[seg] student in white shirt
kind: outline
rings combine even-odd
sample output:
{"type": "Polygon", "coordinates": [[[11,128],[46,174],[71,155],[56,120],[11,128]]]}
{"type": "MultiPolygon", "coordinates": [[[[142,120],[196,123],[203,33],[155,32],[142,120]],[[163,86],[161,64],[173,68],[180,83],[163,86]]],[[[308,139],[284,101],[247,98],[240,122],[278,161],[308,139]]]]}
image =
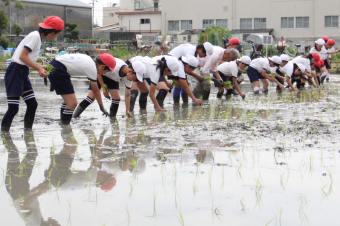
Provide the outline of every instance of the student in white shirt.
{"type": "MultiPolygon", "coordinates": [[[[238,92],[240,96],[244,99],[246,95],[242,93],[238,85],[238,70],[239,68],[243,70],[250,65],[251,61],[250,57],[248,56],[242,56],[241,58],[235,61],[227,62],[223,63],[217,67],[217,69],[220,75],[224,82],[230,81],[231,83],[238,92]]],[[[217,98],[221,98],[223,94],[224,89],[227,89],[227,97],[229,96],[230,97],[232,93],[233,87],[228,87],[224,86],[221,90],[219,87],[219,91],[217,95],[217,98]]]]}
{"type": "Polygon", "coordinates": [[[289,61],[289,56],[285,54],[282,54],[280,57],[282,61],[282,62],[279,69],[282,74],[282,78],[283,80],[286,74],[286,79],[285,79],[288,85],[286,88],[292,87],[290,88],[295,91],[296,91],[300,88],[302,83],[301,80],[301,76],[305,71],[306,70],[304,65],[299,63],[300,64],[296,64],[289,61]],[[297,88],[295,88],[293,84],[296,82],[297,84],[297,88]]]}
{"type": "MultiPolygon", "coordinates": [[[[103,94],[105,97],[110,99],[110,94],[112,99],[112,103],[110,107],[110,117],[115,117],[117,113],[119,106],[120,99],[119,90],[119,83],[121,80],[124,81],[126,87],[125,92],[126,115],[129,117],[133,117],[129,110],[130,104],[130,91],[132,84],[137,78],[137,77],[142,78],[146,71],[145,66],[141,62],[137,61],[133,63],[128,66],[124,61],[115,57],[116,63],[114,70],[102,75],[98,73],[97,77],[98,81],[96,82],[100,90],[105,85],[107,86],[108,90],[103,89],[103,94]]],[[[92,90],[92,87],[90,83],[89,91],[87,96],[78,106],[73,115],[74,118],[79,117],[82,112],[95,100],[95,96],[92,90]]]]}
{"type": "MultiPolygon", "coordinates": [[[[160,89],[156,98],[155,93],[156,88],[161,76],[164,80],[165,75],[172,75],[177,76],[177,74],[179,69],[179,65],[178,61],[175,57],[169,56],[159,56],[151,58],[147,57],[142,57],[138,56],[131,59],[131,64],[135,61],[140,61],[145,65],[146,71],[144,75],[144,79],[150,79],[150,97],[157,111],[165,111],[161,108],[160,104],[162,105],[165,98],[167,94],[168,90],[164,89],[160,89]]],[[[149,91],[144,81],[138,78],[137,84],[138,88],[141,92],[140,103],[140,107],[145,109],[147,102],[147,98],[149,91]]]]}
{"type": "Polygon", "coordinates": [[[50,73],[49,78],[51,84],[55,90],[57,95],[61,95],[64,101],[61,106],[61,116],[60,116],[62,124],[69,124],[72,118],[74,110],[77,106],[77,101],[71,80],[71,76],[86,75],[91,84],[93,94],[99,105],[100,109],[104,115],[109,116],[108,112],[104,108],[102,100],[100,91],[97,84],[97,74],[104,74],[108,72],[113,71],[116,65],[116,62],[113,56],[107,53],[104,53],[94,59],[94,60],[89,56],[85,54],[66,54],[59,56],[52,60],[50,64],[54,67],[54,71],[50,73]]]}
{"type": "MultiPolygon", "coordinates": [[[[213,52],[213,46],[210,42],[206,42],[204,43],[196,46],[188,43],[187,44],[183,44],[177,47],[170,51],[168,55],[172,56],[178,59],[183,56],[193,56],[198,58],[199,59],[205,59],[205,57],[209,57],[213,52]]],[[[188,95],[184,90],[182,86],[178,82],[175,86],[173,93],[174,102],[176,103],[180,101],[179,100],[180,96],[182,96],[183,102],[188,102],[188,95]]],[[[203,80],[200,76],[193,71],[187,71],[188,75],[190,75],[194,77],[197,81],[202,82],[203,80]]],[[[168,79],[173,79],[177,77],[175,77],[170,75],[169,74],[168,79]]]]}
{"type": "MultiPolygon", "coordinates": [[[[323,81],[327,75],[328,73],[326,68],[330,66],[326,63],[328,63],[329,59],[328,51],[324,48],[325,42],[325,40],[323,39],[317,39],[319,40],[315,41],[315,45],[310,51],[310,53],[315,53],[319,54],[321,60],[322,59],[324,61],[325,65],[321,68],[320,67],[321,73],[318,77],[317,75],[319,85],[320,84],[324,82],[323,81]],[[323,77],[322,81],[321,82],[321,77],[323,77]]],[[[325,38],[327,38],[326,36],[325,38]]]]}
{"type": "Polygon", "coordinates": [[[41,46],[42,40],[46,38],[49,40],[55,39],[64,28],[64,22],[61,18],[54,16],[49,16],[44,23],[39,23],[39,31],[34,31],[30,33],[21,41],[13,55],[11,63],[7,69],[4,78],[5,82],[8,106],[8,109],[2,120],[1,127],[1,131],[8,131],[16,114],[19,112],[19,100],[21,95],[27,106],[26,113],[24,119],[24,127],[28,129],[32,128],[38,103],[37,103],[29,77],[29,67],[30,67],[38,71],[41,77],[46,77],[48,74],[45,67],[36,64],[41,46]]]}
{"type": "Polygon", "coordinates": [[[267,71],[270,71],[270,67],[279,67],[282,62],[281,58],[277,56],[272,56],[274,57],[266,58],[259,58],[252,60],[252,61],[247,69],[247,74],[250,80],[250,83],[252,83],[254,87],[254,93],[259,95],[260,85],[259,81],[260,79],[263,85],[263,92],[268,92],[268,88],[269,84],[267,80],[274,82],[282,89],[284,90],[284,86],[280,83],[274,78],[267,74],[267,71]]]}
{"type": "Polygon", "coordinates": [[[323,48],[327,51],[328,57],[327,61],[324,62],[326,66],[327,72],[326,82],[327,81],[329,81],[331,65],[331,60],[332,54],[339,53],[340,51],[340,49],[336,50],[334,49],[335,41],[333,39],[329,39],[326,43],[324,47],[323,48]]]}
{"type": "Polygon", "coordinates": [[[318,79],[316,75],[311,74],[311,65],[315,63],[320,60],[320,57],[318,53],[309,53],[308,55],[304,56],[300,56],[296,57],[292,60],[290,61],[293,63],[298,64],[300,63],[304,65],[306,69],[304,73],[302,73],[302,78],[301,76],[302,81],[302,85],[303,87],[307,79],[311,85],[312,84],[314,85],[312,86],[319,87],[319,84],[318,79]],[[313,83],[312,78],[314,78],[315,84],[313,83]]]}

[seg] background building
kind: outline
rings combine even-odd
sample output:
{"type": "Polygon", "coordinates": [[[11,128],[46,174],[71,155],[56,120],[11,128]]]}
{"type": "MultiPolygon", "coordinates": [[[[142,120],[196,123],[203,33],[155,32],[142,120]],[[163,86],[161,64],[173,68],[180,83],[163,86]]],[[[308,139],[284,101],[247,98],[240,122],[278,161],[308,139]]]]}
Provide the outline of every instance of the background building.
{"type": "MultiPolygon", "coordinates": [[[[26,35],[30,32],[38,29],[38,24],[44,21],[48,16],[55,15],[60,17],[66,22],[74,23],[78,24],[76,30],[79,30],[79,38],[92,38],[92,6],[88,5],[77,0],[49,0],[47,1],[43,0],[20,0],[25,5],[25,9],[21,10],[14,7],[13,1],[9,6],[5,6],[4,2],[0,1],[0,8],[5,9],[7,15],[10,20],[12,25],[15,23],[19,23],[23,27],[24,31],[21,35],[26,35]]],[[[63,33],[58,36],[58,40],[63,40],[63,33]]],[[[6,31],[13,34],[10,27],[6,31]]]]}
{"type": "Polygon", "coordinates": [[[206,28],[213,25],[218,25],[233,31],[233,35],[243,40],[249,35],[255,33],[266,35],[274,35],[276,42],[282,38],[297,41],[302,40],[308,40],[313,41],[323,36],[327,36],[340,42],[340,25],[339,21],[340,11],[340,1],[336,0],[295,0],[297,1],[285,0],[278,1],[270,0],[253,1],[247,0],[216,0],[214,1],[204,0],[125,0],[120,2],[120,12],[118,12],[121,30],[147,32],[158,32],[163,35],[177,36],[177,34],[182,34],[184,30],[194,31],[206,28]]]}

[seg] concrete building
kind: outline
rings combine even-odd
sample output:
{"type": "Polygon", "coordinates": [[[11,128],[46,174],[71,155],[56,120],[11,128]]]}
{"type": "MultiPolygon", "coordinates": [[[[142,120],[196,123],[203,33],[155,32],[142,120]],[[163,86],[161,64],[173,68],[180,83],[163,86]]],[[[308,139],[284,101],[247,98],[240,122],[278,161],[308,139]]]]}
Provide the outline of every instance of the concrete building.
{"type": "MultiPolygon", "coordinates": [[[[12,25],[15,23],[19,23],[24,29],[23,35],[26,35],[30,32],[38,29],[38,24],[44,21],[48,16],[55,15],[61,17],[65,22],[76,23],[77,25],[77,30],[79,30],[79,38],[92,38],[92,6],[84,3],[77,0],[47,0],[49,1],[41,0],[20,0],[25,5],[25,9],[21,10],[14,7],[13,1],[9,6],[5,6],[4,2],[0,1],[0,8],[5,9],[6,13],[10,20],[12,25]]],[[[63,40],[63,33],[58,36],[58,40],[63,40]]],[[[12,33],[10,27],[7,30],[8,33],[12,33]]]]}
{"type": "Polygon", "coordinates": [[[148,31],[148,30],[157,31],[164,35],[176,35],[183,32],[183,30],[195,30],[204,29],[215,24],[233,31],[233,35],[243,40],[250,34],[257,33],[265,35],[269,34],[274,36],[276,41],[282,38],[293,40],[315,40],[323,36],[327,36],[336,40],[340,40],[340,1],[336,0],[298,0],[294,1],[288,0],[252,0],[216,0],[212,1],[206,0],[161,0],[157,1],[153,0],[123,0],[120,6],[121,12],[117,13],[119,16],[120,26],[127,30],[148,31]]]}
{"type": "Polygon", "coordinates": [[[119,24],[119,18],[117,12],[121,11],[120,10],[120,7],[103,7],[103,27],[108,26],[115,24],[119,24]]]}

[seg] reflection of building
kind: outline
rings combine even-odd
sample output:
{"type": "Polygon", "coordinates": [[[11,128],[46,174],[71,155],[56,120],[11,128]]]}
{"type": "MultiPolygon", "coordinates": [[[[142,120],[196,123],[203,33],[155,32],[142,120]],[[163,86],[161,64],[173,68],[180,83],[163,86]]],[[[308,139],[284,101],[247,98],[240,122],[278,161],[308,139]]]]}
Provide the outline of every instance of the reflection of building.
{"type": "Polygon", "coordinates": [[[325,35],[338,40],[340,35],[339,10],[339,3],[335,0],[330,0],[326,1],[321,0],[307,1],[302,0],[292,1],[283,1],[265,0],[260,2],[256,1],[242,0],[217,0],[213,1],[205,0],[125,0],[120,2],[120,27],[127,30],[146,32],[150,30],[161,30],[161,35],[176,35],[184,30],[195,30],[204,29],[213,25],[217,25],[234,31],[240,39],[244,39],[248,34],[257,33],[264,35],[274,35],[278,41],[282,36],[287,39],[314,40],[325,35]]]}
{"type": "MultiPolygon", "coordinates": [[[[30,32],[38,29],[38,24],[43,22],[48,16],[55,15],[61,17],[65,22],[76,23],[77,25],[77,30],[79,30],[79,38],[92,38],[92,6],[76,0],[69,1],[65,0],[20,0],[25,5],[25,9],[21,10],[14,7],[15,3],[11,2],[10,6],[5,6],[4,2],[0,1],[0,8],[5,9],[6,13],[11,21],[11,24],[18,23],[23,27],[24,31],[22,35],[26,35],[30,32]]],[[[63,40],[63,33],[57,37],[59,40],[63,40]]],[[[8,28],[7,32],[12,33],[10,28],[8,28]]]]}

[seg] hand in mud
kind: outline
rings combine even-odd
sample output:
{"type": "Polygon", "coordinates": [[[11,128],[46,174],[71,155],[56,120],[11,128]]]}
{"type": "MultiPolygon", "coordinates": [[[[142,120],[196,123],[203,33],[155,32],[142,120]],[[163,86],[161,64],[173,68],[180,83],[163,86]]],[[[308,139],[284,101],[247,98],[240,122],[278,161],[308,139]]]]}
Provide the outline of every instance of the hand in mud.
{"type": "Polygon", "coordinates": [[[201,84],[204,80],[204,79],[200,77],[198,80],[201,84]]]}
{"type": "Polygon", "coordinates": [[[102,114],[106,116],[106,117],[110,115],[109,114],[103,106],[100,106],[100,110],[104,113],[102,114]]]}
{"type": "Polygon", "coordinates": [[[159,108],[159,109],[156,110],[162,112],[165,111],[167,110],[165,109],[159,108]]]}
{"type": "Polygon", "coordinates": [[[216,87],[224,87],[224,85],[223,80],[219,80],[215,78],[212,78],[212,80],[214,83],[216,87]]]}
{"type": "Polygon", "coordinates": [[[240,96],[241,96],[244,101],[245,98],[245,94],[241,94],[240,96]]]}
{"type": "Polygon", "coordinates": [[[281,90],[285,90],[285,88],[281,83],[279,86],[281,90]]]}
{"type": "Polygon", "coordinates": [[[133,116],[131,112],[127,111],[126,114],[129,118],[133,118],[133,116]]]}
{"type": "Polygon", "coordinates": [[[200,99],[195,99],[194,101],[198,104],[202,105],[202,100],[200,99]]]}

